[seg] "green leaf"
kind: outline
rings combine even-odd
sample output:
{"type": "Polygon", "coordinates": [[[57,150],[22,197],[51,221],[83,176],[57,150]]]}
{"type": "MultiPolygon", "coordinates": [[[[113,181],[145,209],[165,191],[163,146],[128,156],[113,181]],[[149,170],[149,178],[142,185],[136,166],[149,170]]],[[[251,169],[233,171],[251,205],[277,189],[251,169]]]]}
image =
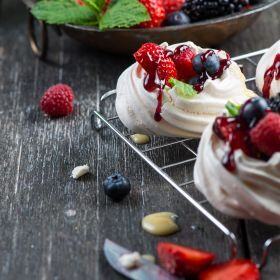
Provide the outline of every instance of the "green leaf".
{"type": "Polygon", "coordinates": [[[99,14],[102,12],[102,8],[103,8],[105,4],[105,0],[83,0],[84,3],[94,11],[99,14]]]}
{"type": "Polygon", "coordinates": [[[90,7],[86,6],[82,6],[78,5],[75,1],[63,0],[51,0],[49,1],[40,1],[35,4],[31,11],[34,17],[40,20],[42,20],[50,24],[64,24],[69,23],[73,24],[84,25],[90,22],[96,22],[96,15],[90,7]]]}
{"type": "Polygon", "coordinates": [[[240,111],[241,105],[236,104],[230,101],[228,101],[225,106],[228,112],[231,117],[235,117],[239,115],[240,111]]]}
{"type": "Polygon", "coordinates": [[[110,6],[102,17],[100,21],[99,26],[101,30],[113,28],[127,28],[149,20],[150,20],[150,16],[145,6],[137,0],[119,0],[110,6]]]}
{"type": "Polygon", "coordinates": [[[169,82],[175,90],[177,94],[178,95],[184,98],[189,98],[193,97],[198,94],[196,90],[194,89],[192,85],[185,83],[173,78],[171,78],[170,77],[169,82]]]}

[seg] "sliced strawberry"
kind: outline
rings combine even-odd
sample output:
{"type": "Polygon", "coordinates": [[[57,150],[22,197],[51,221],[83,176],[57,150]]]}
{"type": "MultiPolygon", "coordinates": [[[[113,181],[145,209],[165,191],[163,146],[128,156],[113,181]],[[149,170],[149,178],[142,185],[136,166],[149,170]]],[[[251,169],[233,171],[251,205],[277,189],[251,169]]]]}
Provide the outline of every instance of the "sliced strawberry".
{"type": "Polygon", "coordinates": [[[177,78],[177,71],[175,65],[173,61],[170,57],[166,57],[160,61],[158,65],[157,72],[159,79],[165,82],[166,85],[170,86],[169,82],[168,82],[170,78],[177,78]]]}
{"type": "Polygon", "coordinates": [[[210,266],[209,268],[202,272],[199,276],[199,280],[259,280],[260,278],[260,273],[256,265],[250,260],[246,260],[237,259],[224,263],[210,266]]]}
{"type": "Polygon", "coordinates": [[[192,50],[189,47],[185,46],[180,47],[182,48],[177,48],[173,56],[173,60],[175,63],[178,72],[178,76],[179,80],[182,80],[187,81],[193,77],[197,75],[193,68],[192,59],[193,59],[195,55],[192,50]]]}
{"type": "Polygon", "coordinates": [[[185,277],[189,276],[194,275],[200,272],[211,264],[215,257],[215,255],[211,253],[198,250],[186,247],[176,245],[176,244],[162,242],[158,244],[157,249],[158,256],[161,264],[168,272],[177,276],[181,277],[185,277]]]}
{"type": "Polygon", "coordinates": [[[166,16],[165,10],[163,6],[163,1],[161,0],[139,0],[146,8],[149,14],[151,19],[149,21],[141,23],[139,26],[143,28],[151,28],[160,27],[166,16]]]}
{"type": "Polygon", "coordinates": [[[160,46],[153,43],[146,43],[141,46],[139,50],[134,53],[134,56],[136,60],[148,73],[152,73],[155,72],[159,62],[161,58],[165,56],[164,51],[164,49],[160,46]]]}

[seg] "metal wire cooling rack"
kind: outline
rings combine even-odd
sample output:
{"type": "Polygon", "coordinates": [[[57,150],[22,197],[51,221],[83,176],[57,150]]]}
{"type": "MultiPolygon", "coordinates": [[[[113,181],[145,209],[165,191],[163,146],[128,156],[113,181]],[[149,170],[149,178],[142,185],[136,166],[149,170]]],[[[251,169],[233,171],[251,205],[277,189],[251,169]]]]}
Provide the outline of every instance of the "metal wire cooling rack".
{"type": "MultiPolygon", "coordinates": [[[[139,145],[135,145],[130,138],[131,133],[122,125],[117,115],[113,116],[105,116],[102,109],[105,102],[114,102],[115,98],[116,90],[111,90],[103,95],[97,105],[97,109],[93,111],[91,118],[93,128],[98,131],[104,127],[107,127],[116,135],[143,160],[190,203],[199,211],[221,231],[225,234],[229,241],[231,250],[231,258],[234,258],[237,254],[237,240],[235,234],[230,230],[207,210],[202,206],[206,201],[205,199],[200,201],[196,199],[189,193],[185,190],[187,186],[193,184],[193,179],[178,183],[176,179],[169,175],[167,171],[171,168],[176,167],[189,165],[191,169],[196,159],[196,152],[191,142],[200,140],[190,139],[180,139],[176,138],[171,140],[168,138],[164,141],[145,149],[141,149],[139,145]],[[149,152],[153,152],[158,153],[164,149],[175,145],[179,145],[188,151],[188,158],[169,164],[160,167],[151,157],[147,156],[149,152]],[[119,125],[115,125],[117,121],[119,125]]],[[[245,77],[250,77],[245,80],[248,87],[255,91],[255,70],[261,55],[264,54],[267,49],[257,51],[231,58],[240,65],[244,73],[245,77]]],[[[277,242],[280,242],[280,234],[278,235],[267,239],[263,246],[262,258],[258,267],[263,268],[267,261],[270,247],[277,242]]]]}

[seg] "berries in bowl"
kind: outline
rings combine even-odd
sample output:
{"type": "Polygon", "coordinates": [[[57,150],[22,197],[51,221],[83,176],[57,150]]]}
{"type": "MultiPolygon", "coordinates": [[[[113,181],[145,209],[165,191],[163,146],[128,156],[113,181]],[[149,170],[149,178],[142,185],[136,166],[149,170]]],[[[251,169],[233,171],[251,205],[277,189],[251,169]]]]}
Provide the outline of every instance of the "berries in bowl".
{"type": "Polygon", "coordinates": [[[135,51],[144,43],[150,41],[150,42],[161,43],[165,41],[172,43],[189,40],[201,45],[215,46],[221,43],[229,37],[237,33],[245,28],[253,22],[261,12],[280,1],[276,0],[262,0],[256,1],[250,0],[234,1],[230,0],[208,1],[203,1],[203,6],[199,0],[188,1],[176,0],[135,0],[97,1],[102,5],[97,7],[90,4],[92,1],[84,0],[80,0],[66,5],[63,0],[58,3],[53,0],[49,1],[42,0],[35,5],[33,1],[24,0],[29,6],[34,17],[47,23],[59,25],[64,32],[75,39],[99,49],[115,53],[121,53],[130,54],[135,51]],[[56,6],[51,8],[52,1],[54,1],[56,6]]]}

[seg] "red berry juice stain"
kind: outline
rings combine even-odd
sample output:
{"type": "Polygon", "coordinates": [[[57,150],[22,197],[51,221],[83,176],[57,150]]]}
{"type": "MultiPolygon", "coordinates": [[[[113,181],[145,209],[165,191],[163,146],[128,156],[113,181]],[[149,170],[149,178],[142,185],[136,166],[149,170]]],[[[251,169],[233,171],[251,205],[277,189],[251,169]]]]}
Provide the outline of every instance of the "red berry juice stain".
{"type": "Polygon", "coordinates": [[[262,91],[263,93],[264,98],[269,98],[271,86],[271,84],[274,78],[279,81],[280,77],[280,53],[278,53],[275,58],[273,63],[272,66],[267,69],[264,75],[264,83],[262,91]]]}
{"type": "MultiPolygon", "coordinates": [[[[163,102],[163,90],[166,84],[166,81],[162,81],[158,79],[158,74],[157,76],[156,68],[155,70],[145,76],[143,85],[145,89],[149,92],[153,92],[154,90],[158,89],[157,104],[156,110],[154,116],[154,120],[158,122],[162,120],[161,114],[163,102]]],[[[180,45],[173,52],[170,50],[165,50],[163,54],[167,57],[172,57],[176,52],[176,54],[184,51],[188,48],[190,48],[186,45],[180,45]]]]}
{"type": "Polygon", "coordinates": [[[240,148],[247,156],[258,158],[259,154],[254,150],[253,146],[250,141],[249,128],[241,121],[239,117],[234,118],[230,117],[218,117],[215,121],[213,126],[213,130],[216,135],[222,140],[226,143],[227,149],[222,159],[222,164],[227,170],[231,172],[235,171],[236,167],[234,156],[234,152],[240,148]]]}

